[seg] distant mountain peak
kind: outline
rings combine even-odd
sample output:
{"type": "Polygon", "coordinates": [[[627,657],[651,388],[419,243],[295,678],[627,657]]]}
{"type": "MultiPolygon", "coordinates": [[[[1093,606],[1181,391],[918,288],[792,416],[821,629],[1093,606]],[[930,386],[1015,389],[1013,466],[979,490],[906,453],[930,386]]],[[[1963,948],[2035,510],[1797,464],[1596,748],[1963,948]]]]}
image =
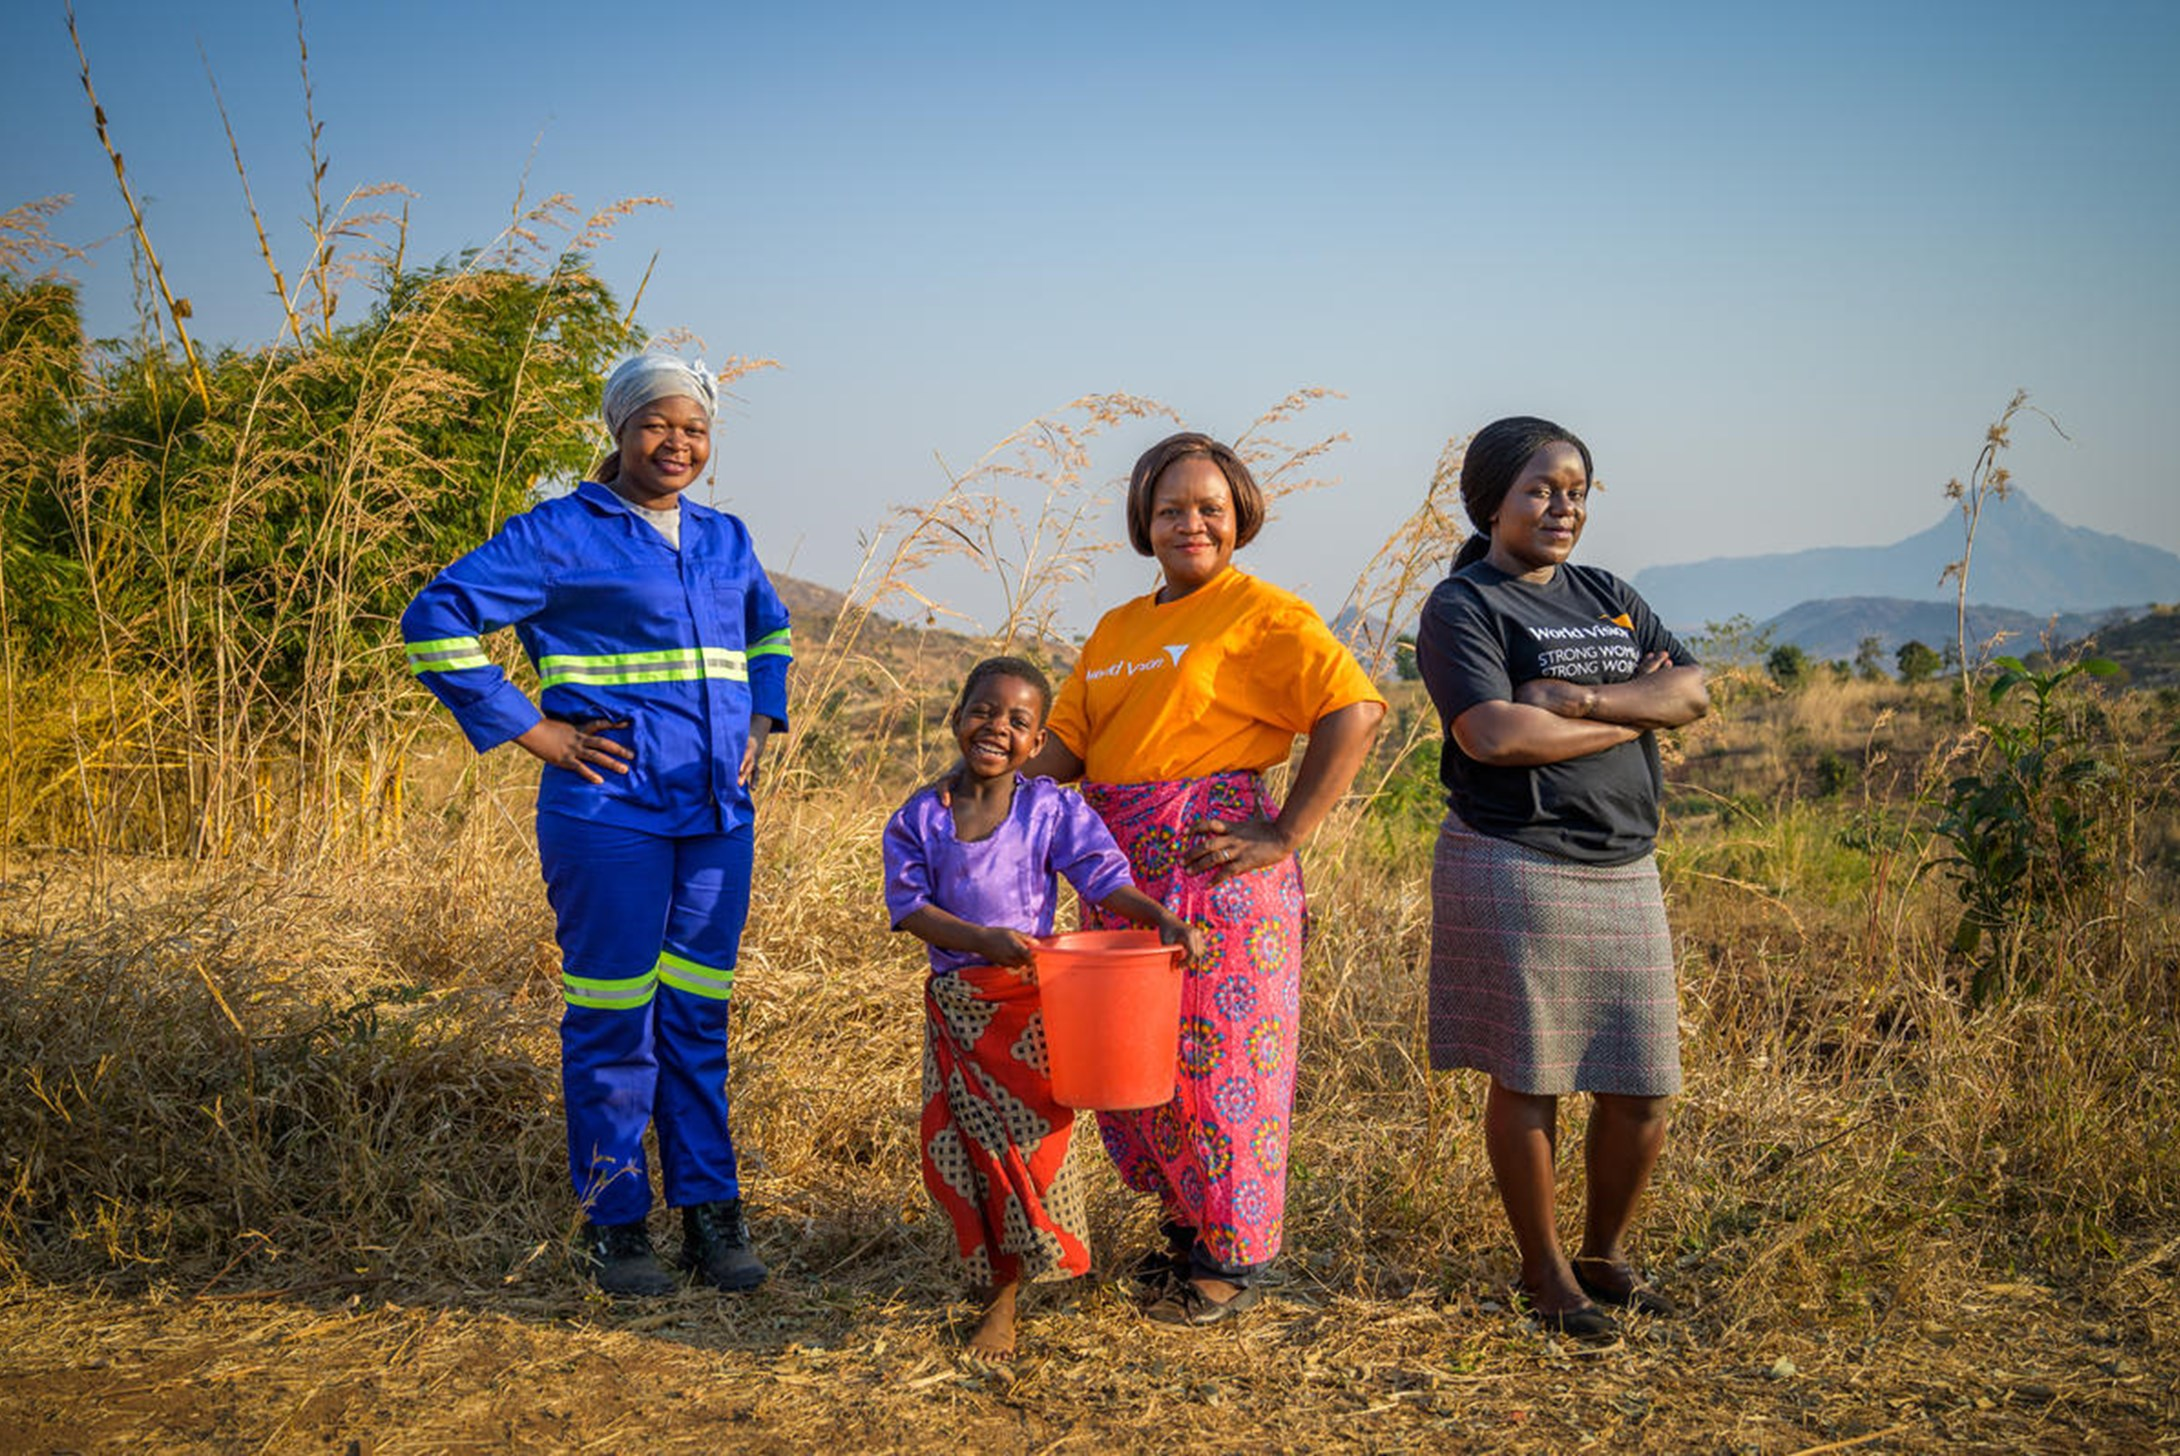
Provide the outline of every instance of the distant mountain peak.
{"type": "MultiPolygon", "coordinates": [[[[1887,547],[1828,547],[1649,568],[1634,575],[1633,584],[1669,624],[1691,628],[1741,615],[1761,622],[1803,602],[1852,597],[1952,602],[1956,588],[1942,572],[1963,553],[1963,524],[1959,509],[1950,503],[1935,524],[1887,547]]],[[[2094,613],[2143,603],[2180,600],[2180,556],[2143,542],[2066,523],[2019,488],[1987,500],[1979,520],[1969,576],[1969,602],[2047,616],[2053,613],[2094,613]]]]}

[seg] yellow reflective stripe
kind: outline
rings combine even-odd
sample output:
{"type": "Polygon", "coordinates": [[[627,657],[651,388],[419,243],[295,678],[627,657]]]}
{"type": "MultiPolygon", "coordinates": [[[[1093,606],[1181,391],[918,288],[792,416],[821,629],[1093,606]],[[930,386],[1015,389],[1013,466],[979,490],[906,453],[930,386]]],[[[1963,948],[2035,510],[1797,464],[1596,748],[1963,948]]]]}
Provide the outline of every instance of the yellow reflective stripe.
{"type": "Polygon", "coordinates": [[[570,682],[588,685],[620,685],[701,680],[705,675],[699,665],[693,664],[674,668],[612,671],[591,671],[571,670],[543,673],[540,686],[547,688],[570,682]]]}
{"type": "Polygon", "coordinates": [[[562,978],[564,997],[568,1004],[603,1009],[624,1009],[644,1005],[654,998],[656,983],[656,972],[647,972],[634,978],[603,980],[586,978],[564,973],[562,978]]]}
{"type": "Polygon", "coordinates": [[[540,659],[541,670],[562,666],[578,668],[603,668],[689,662],[710,649],[688,647],[621,654],[581,655],[549,655],[540,659]]]}
{"type": "Polygon", "coordinates": [[[752,658],[767,655],[775,655],[792,656],[789,629],[782,629],[760,639],[749,647],[748,656],[752,658]]]}
{"type": "Polygon", "coordinates": [[[711,999],[725,1000],[730,997],[735,973],[732,966],[723,970],[703,965],[667,952],[662,952],[655,969],[659,981],[682,991],[711,999]]]}
{"type": "Polygon", "coordinates": [[[490,666],[489,658],[481,654],[433,661],[410,661],[411,674],[419,677],[428,673],[453,671],[490,666]]]}
{"type": "Polygon", "coordinates": [[[481,641],[474,637],[458,637],[410,643],[406,644],[407,661],[413,674],[420,676],[427,672],[456,670],[490,665],[483,652],[481,641]]]}
{"type": "Polygon", "coordinates": [[[541,688],[571,682],[587,685],[622,685],[714,679],[736,681],[747,681],[746,661],[742,653],[729,649],[705,647],[589,656],[558,654],[540,658],[541,688]]]}

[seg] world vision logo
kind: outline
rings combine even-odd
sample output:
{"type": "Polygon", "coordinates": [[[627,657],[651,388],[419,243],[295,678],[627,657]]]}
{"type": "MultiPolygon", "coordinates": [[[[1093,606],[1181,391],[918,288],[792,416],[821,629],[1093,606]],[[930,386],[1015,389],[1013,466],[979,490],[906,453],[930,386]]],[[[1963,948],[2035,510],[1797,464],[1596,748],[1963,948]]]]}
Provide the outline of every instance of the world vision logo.
{"type": "Polygon", "coordinates": [[[1178,665],[1189,644],[1167,644],[1164,649],[1168,654],[1174,666],[1178,665]]]}
{"type": "Polygon", "coordinates": [[[1624,612],[1608,617],[1602,617],[1598,620],[1606,621],[1632,632],[1633,623],[1630,616],[1624,612]]]}

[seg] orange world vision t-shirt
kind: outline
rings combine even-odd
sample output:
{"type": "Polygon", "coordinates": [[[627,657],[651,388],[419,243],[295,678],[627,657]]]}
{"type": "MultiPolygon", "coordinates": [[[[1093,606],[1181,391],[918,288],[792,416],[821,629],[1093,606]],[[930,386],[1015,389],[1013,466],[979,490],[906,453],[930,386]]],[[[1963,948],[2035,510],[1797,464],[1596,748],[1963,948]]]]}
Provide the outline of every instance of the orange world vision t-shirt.
{"type": "Polygon", "coordinates": [[[1264,769],[1287,759],[1295,739],[1331,711],[1363,701],[1384,701],[1373,683],[1307,601],[1232,568],[1178,602],[1162,605],[1148,595],[1107,612],[1086,642],[1074,672],[1059,688],[1048,727],[1085,764],[1085,777],[1094,782],[1141,783],[1200,777],[1223,771],[1264,769]]]}

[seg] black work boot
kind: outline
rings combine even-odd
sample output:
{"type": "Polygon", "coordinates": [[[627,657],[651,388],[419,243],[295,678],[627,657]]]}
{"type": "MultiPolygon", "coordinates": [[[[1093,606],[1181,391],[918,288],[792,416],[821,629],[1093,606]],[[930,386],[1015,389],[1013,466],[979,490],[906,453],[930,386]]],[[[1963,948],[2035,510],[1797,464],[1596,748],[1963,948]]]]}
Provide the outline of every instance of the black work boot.
{"type": "Polygon", "coordinates": [[[599,1288],[610,1295],[654,1296],[672,1293],[678,1284],[656,1257],[644,1222],[637,1222],[610,1226],[585,1222],[580,1258],[599,1288]]]}
{"type": "Polygon", "coordinates": [[[683,1209],[684,1240],[681,1263],[721,1291],[740,1292],[754,1289],[764,1282],[769,1272],[750,1247],[749,1234],[739,1198],[688,1206],[683,1209]]]}

